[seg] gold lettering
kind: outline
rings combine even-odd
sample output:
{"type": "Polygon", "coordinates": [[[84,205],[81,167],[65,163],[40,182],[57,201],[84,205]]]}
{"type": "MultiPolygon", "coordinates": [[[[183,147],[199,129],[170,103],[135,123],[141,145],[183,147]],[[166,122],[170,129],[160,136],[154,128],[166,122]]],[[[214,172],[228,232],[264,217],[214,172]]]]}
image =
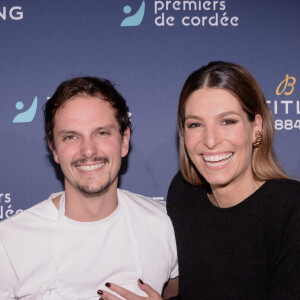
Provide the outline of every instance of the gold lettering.
{"type": "Polygon", "coordinates": [[[286,76],[284,80],[278,85],[276,91],[276,95],[280,95],[283,94],[287,96],[292,94],[294,90],[294,86],[296,82],[296,78],[288,75],[287,73],[286,76]],[[290,87],[290,90],[288,91],[285,90],[289,87],[290,87]]]}

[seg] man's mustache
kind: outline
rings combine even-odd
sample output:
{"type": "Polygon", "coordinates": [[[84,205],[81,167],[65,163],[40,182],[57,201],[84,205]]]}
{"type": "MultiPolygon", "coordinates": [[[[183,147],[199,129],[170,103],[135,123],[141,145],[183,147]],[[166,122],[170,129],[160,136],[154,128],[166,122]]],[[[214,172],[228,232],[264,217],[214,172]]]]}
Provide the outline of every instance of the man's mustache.
{"type": "Polygon", "coordinates": [[[102,162],[107,163],[109,162],[109,158],[105,156],[101,157],[95,157],[91,159],[83,158],[77,159],[71,162],[72,167],[73,166],[79,164],[83,164],[93,162],[102,162]]]}

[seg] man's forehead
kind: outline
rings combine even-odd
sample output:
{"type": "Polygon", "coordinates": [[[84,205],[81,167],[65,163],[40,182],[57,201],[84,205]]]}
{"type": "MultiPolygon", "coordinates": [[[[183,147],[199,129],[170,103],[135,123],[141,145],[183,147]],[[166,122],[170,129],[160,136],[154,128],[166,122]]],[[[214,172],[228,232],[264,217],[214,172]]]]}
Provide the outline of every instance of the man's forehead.
{"type": "Polygon", "coordinates": [[[112,115],[116,116],[116,109],[112,107],[112,106],[108,101],[103,98],[99,96],[79,95],[77,95],[70,98],[63,103],[57,110],[55,114],[55,117],[61,113],[61,111],[68,112],[70,111],[75,112],[79,112],[81,111],[86,113],[99,112],[106,114],[108,113],[112,113],[112,115]]]}
{"type": "Polygon", "coordinates": [[[105,104],[109,106],[112,108],[108,101],[104,98],[101,94],[89,95],[85,93],[79,93],[65,100],[63,104],[61,105],[59,109],[61,109],[65,107],[66,106],[70,106],[76,100],[86,100],[87,104],[89,101],[94,102],[93,100],[99,101],[100,103],[105,104]]]}
{"type": "Polygon", "coordinates": [[[120,126],[114,109],[105,101],[97,97],[83,97],[79,96],[70,98],[56,113],[54,119],[54,127],[59,127],[59,130],[80,130],[82,126],[87,129],[100,128],[110,128],[111,130],[115,128],[120,129],[120,126]]]}

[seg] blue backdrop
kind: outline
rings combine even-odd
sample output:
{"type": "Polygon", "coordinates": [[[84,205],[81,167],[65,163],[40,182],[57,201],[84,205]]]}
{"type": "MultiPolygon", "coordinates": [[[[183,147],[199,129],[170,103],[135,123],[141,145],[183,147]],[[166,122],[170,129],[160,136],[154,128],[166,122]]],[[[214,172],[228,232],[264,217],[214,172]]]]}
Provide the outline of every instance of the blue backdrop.
{"type": "Polygon", "coordinates": [[[112,80],[128,102],[134,128],[127,168],[122,171],[119,187],[154,197],[165,198],[170,181],[178,169],[178,158],[176,123],[176,113],[179,94],[185,80],[192,71],[213,60],[222,60],[236,62],[251,71],[261,85],[274,115],[276,130],[275,149],[280,161],[289,173],[300,178],[300,88],[300,28],[300,2],[296,0],[236,0],[214,1],[96,0],[0,0],[0,137],[1,141],[0,156],[1,160],[0,175],[0,220],[47,198],[50,193],[64,189],[49,158],[44,138],[42,106],[61,82],[74,76],[93,75],[112,80]]]}

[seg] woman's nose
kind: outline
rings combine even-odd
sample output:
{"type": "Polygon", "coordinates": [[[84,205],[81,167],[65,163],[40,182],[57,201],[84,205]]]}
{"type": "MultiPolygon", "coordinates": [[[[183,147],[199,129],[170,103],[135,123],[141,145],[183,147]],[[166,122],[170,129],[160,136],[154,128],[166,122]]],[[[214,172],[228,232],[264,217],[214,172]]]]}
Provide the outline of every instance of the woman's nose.
{"type": "Polygon", "coordinates": [[[204,132],[204,137],[203,141],[207,148],[212,149],[217,145],[221,143],[222,139],[222,135],[219,129],[214,126],[215,127],[205,127],[204,132]]]}

